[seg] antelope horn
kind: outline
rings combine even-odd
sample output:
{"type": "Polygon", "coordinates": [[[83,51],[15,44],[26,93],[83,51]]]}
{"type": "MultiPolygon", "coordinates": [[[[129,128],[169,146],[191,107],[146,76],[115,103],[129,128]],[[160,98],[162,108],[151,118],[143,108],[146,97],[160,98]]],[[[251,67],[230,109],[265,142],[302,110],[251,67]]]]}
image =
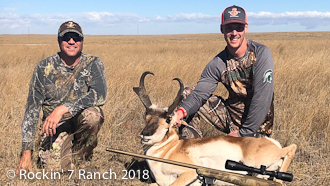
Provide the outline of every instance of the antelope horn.
{"type": "Polygon", "coordinates": [[[144,72],[141,76],[139,86],[140,87],[133,87],[134,92],[138,95],[141,101],[146,108],[149,108],[152,104],[149,97],[146,93],[146,90],[144,84],[144,80],[146,75],[150,74],[155,75],[152,72],[148,71],[144,72]]]}
{"type": "Polygon", "coordinates": [[[170,107],[169,105],[168,113],[170,116],[179,104],[182,99],[182,95],[184,88],[183,82],[178,78],[174,78],[173,80],[177,80],[179,82],[180,86],[180,88],[175,99],[171,105],[170,107]]]}

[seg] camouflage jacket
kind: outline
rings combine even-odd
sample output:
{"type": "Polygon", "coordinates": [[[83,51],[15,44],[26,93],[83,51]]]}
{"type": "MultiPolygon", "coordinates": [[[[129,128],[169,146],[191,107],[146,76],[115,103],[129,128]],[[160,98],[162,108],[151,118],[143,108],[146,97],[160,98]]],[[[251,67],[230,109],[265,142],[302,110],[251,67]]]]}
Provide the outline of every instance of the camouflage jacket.
{"type": "Polygon", "coordinates": [[[106,100],[107,86],[104,71],[104,65],[100,58],[89,54],[82,53],[79,63],[73,67],[67,66],[61,59],[58,52],[55,54],[44,59],[38,63],[34,70],[32,78],[30,82],[28,98],[27,99],[27,106],[22,124],[22,150],[34,150],[34,139],[39,118],[40,108],[43,112],[42,122],[49,116],[56,107],[63,105],[69,110],[69,113],[64,114],[60,122],[70,119],[85,108],[96,106],[100,106],[104,105],[106,100]]]}

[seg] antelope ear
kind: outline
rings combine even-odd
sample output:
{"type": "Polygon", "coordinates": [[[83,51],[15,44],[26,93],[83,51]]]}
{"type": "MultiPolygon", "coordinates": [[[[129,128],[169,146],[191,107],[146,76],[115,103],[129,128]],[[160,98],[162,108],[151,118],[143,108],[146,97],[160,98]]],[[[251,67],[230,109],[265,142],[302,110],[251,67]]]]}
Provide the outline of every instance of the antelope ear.
{"type": "Polygon", "coordinates": [[[181,120],[181,124],[187,126],[189,125],[183,120],[181,120]]]}

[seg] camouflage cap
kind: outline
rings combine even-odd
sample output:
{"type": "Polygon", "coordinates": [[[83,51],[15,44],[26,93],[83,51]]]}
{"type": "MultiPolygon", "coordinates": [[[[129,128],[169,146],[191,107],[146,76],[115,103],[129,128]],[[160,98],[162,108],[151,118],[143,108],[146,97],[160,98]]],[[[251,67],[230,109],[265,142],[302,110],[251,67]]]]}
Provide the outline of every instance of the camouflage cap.
{"type": "Polygon", "coordinates": [[[60,27],[58,31],[58,36],[60,37],[65,36],[63,35],[69,32],[73,32],[79,34],[79,36],[83,37],[83,32],[81,28],[78,23],[76,23],[72,21],[68,21],[64,23],[60,26],[60,27]]]}

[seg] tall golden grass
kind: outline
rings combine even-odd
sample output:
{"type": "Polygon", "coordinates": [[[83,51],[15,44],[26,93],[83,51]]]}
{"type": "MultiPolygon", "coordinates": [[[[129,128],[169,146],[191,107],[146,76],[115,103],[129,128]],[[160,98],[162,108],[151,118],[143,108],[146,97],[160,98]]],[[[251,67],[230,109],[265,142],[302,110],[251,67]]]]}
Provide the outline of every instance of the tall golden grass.
{"type": "MultiPolygon", "coordinates": [[[[198,80],[203,69],[208,62],[226,46],[222,34],[202,34],[198,35],[131,36],[86,36],[84,43],[84,52],[100,56],[104,63],[108,87],[107,103],[103,108],[105,115],[105,121],[98,136],[99,144],[95,151],[92,163],[96,171],[101,173],[111,170],[119,175],[116,180],[90,180],[61,178],[60,180],[20,180],[17,175],[13,180],[6,177],[7,170],[15,170],[21,149],[21,122],[24,114],[29,82],[34,68],[40,60],[59,51],[56,35],[0,35],[0,98],[1,102],[0,113],[0,166],[0,185],[7,185],[118,185],[148,185],[136,179],[130,180],[122,179],[125,163],[131,162],[131,157],[105,152],[107,147],[143,154],[138,135],[144,126],[143,116],[144,108],[132,90],[132,86],[137,86],[141,74],[145,71],[152,71],[156,75],[146,77],[146,86],[152,101],[162,107],[168,106],[174,98],[178,89],[178,83],[171,80],[176,77],[181,78],[185,85],[195,85],[198,80]]],[[[309,33],[248,33],[247,38],[264,44],[270,48],[273,56],[275,67],[275,125],[272,137],[279,141],[284,146],[294,143],[298,145],[298,150],[289,170],[294,176],[294,181],[286,185],[327,185],[330,181],[330,125],[329,121],[330,69],[329,32],[309,33]]],[[[227,97],[226,90],[220,85],[215,93],[227,97]]],[[[208,135],[214,135],[216,129],[210,128],[208,135]]],[[[37,153],[33,152],[33,160],[37,160],[37,153]]],[[[34,171],[39,171],[35,163],[33,163],[34,171]]]]}

